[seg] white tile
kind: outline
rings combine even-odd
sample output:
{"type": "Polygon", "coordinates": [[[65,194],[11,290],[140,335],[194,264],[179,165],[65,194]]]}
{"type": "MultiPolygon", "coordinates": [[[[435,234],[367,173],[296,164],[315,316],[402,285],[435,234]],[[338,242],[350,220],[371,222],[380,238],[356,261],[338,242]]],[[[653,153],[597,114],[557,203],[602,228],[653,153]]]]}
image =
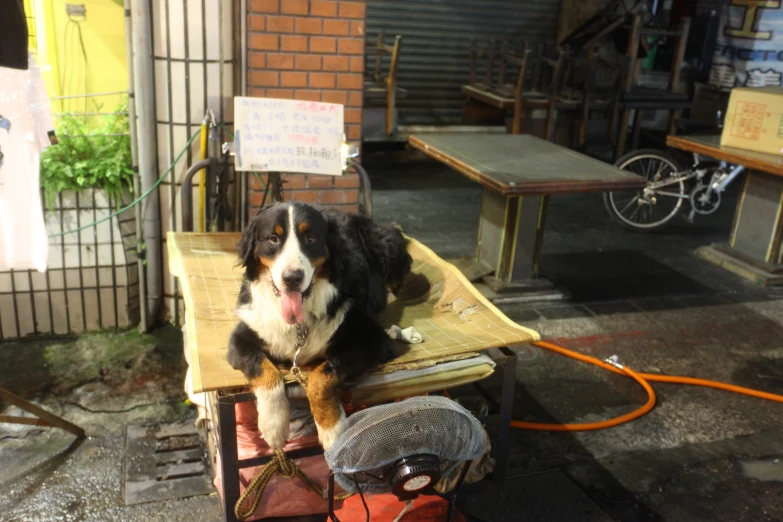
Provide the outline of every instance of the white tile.
{"type": "Polygon", "coordinates": [[[189,76],[188,88],[190,89],[190,121],[201,123],[204,117],[207,107],[205,107],[205,90],[207,87],[207,80],[204,73],[204,66],[200,63],[191,63],[188,68],[189,76]]]}
{"type": "Polygon", "coordinates": [[[79,220],[78,225],[79,228],[84,228],[77,234],[73,234],[73,237],[80,237],[79,241],[82,245],[89,244],[94,244],[96,232],[95,227],[89,226],[97,220],[93,210],[81,208],[83,209],[78,211],[79,220]]]}
{"type": "MultiPolygon", "coordinates": [[[[76,208],[76,203],[77,199],[76,192],[72,191],[61,191],[62,208],[71,209],[76,208]]],[[[57,207],[60,208],[60,198],[57,198],[57,207]]]]}
{"type": "Polygon", "coordinates": [[[153,41],[153,55],[162,56],[167,52],[166,25],[166,4],[165,0],[153,0],[151,3],[151,10],[153,41]]]}
{"type": "MultiPolygon", "coordinates": [[[[172,90],[172,95],[171,99],[173,116],[173,122],[182,123],[186,122],[187,107],[186,104],[187,98],[185,94],[188,87],[186,79],[186,75],[185,64],[181,62],[173,62],[171,65],[170,89],[172,90]]],[[[179,148],[175,147],[174,150],[179,151],[181,147],[179,148]]]]}
{"type": "Polygon", "coordinates": [[[93,268],[81,268],[81,275],[82,278],[81,283],[81,288],[93,288],[97,286],[97,279],[96,270],[93,268]]]}
{"type": "Polygon", "coordinates": [[[79,254],[80,256],[80,248],[75,245],[66,245],[63,250],[65,255],[65,264],[66,268],[75,268],[80,266],[85,261],[80,261],[79,254]]]}
{"type": "MultiPolygon", "coordinates": [[[[34,302],[36,313],[36,319],[39,334],[52,334],[52,325],[49,314],[50,300],[48,293],[34,293],[34,302]]],[[[54,306],[52,306],[52,312],[54,312],[54,306]]]]}
{"type": "Polygon", "coordinates": [[[18,337],[18,333],[15,324],[15,308],[13,296],[9,294],[4,295],[0,295],[0,328],[2,329],[1,336],[4,339],[10,339],[18,337]]]}
{"type": "MultiPolygon", "coordinates": [[[[113,289],[109,288],[100,289],[100,301],[102,316],[103,328],[110,328],[118,326],[115,317],[115,298],[113,289]]],[[[119,298],[118,303],[119,305],[119,298]]]]}
{"type": "Polygon", "coordinates": [[[114,266],[119,266],[125,264],[125,252],[124,247],[122,243],[116,243],[113,245],[114,253],[114,266]]]}
{"type": "Polygon", "coordinates": [[[114,281],[111,275],[116,271],[111,267],[100,267],[99,270],[99,281],[101,287],[106,287],[110,288],[114,286],[114,281]]]}
{"type": "Polygon", "coordinates": [[[68,313],[70,324],[70,332],[75,333],[80,333],[84,331],[83,315],[82,308],[82,298],[80,290],[67,290],[68,308],[68,313]]]}
{"type": "Polygon", "coordinates": [[[96,262],[96,255],[94,248],[91,244],[80,244],[82,245],[72,247],[72,252],[66,251],[66,265],[70,267],[77,267],[94,266],[96,262]]]}
{"type": "MultiPolygon", "coordinates": [[[[163,60],[156,60],[154,64],[155,80],[155,100],[157,121],[168,121],[168,86],[169,88],[167,63],[163,60]]],[[[161,129],[162,125],[158,125],[158,141],[168,138],[166,133],[161,134],[161,129]]]]}
{"type": "Polygon", "coordinates": [[[65,280],[67,289],[71,290],[80,288],[81,286],[80,274],[81,270],[77,268],[67,268],[65,271],[65,280]]]}
{"type": "Polygon", "coordinates": [[[58,245],[55,245],[50,243],[48,251],[48,269],[59,269],[63,268],[62,247],[58,245]]]}
{"type": "Polygon", "coordinates": [[[0,272],[0,294],[7,293],[11,292],[12,288],[11,281],[11,277],[12,277],[10,272],[0,272]]]}
{"type": "Polygon", "coordinates": [[[52,269],[50,265],[50,268],[47,272],[49,280],[49,288],[52,290],[59,290],[64,288],[64,274],[62,270],[58,269],[52,269]]]}
{"type": "Polygon", "coordinates": [[[116,227],[115,223],[115,219],[110,219],[112,220],[105,221],[96,225],[95,229],[97,233],[99,243],[110,243],[113,239],[113,233],[115,238],[120,238],[119,234],[117,230],[113,231],[112,229],[116,227]]]}
{"type": "Polygon", "coordinates": [[[93,189],[85,189],[77,193],[78,202],[79,208],[91,208],[94,206],[93,199],[93,189]]]}
{"type": "Polygon", "coordinates": [[[31,271],[31,275],[33,290],[45,290],[48,288],[47,283],[47,273],[43,273],[36,271],[31,271]]]}
{"type": "Polygon", "coordinates": [[[127,293],[127,290],[124,288],[118,288],[117,291],[118,313],[118,327],[125,327],[130,325],[128,310],[129,304],[127,293]]]}
{"type": "Polygon", "coordinates": [[[187,23],[188,34],[187,35],[187,42],[188,46],[187,51],[189,58],[195,60],[200,60],[204,57],[203,40],[203,28],[204,22],[201,10],[201,5],[195,6],[191,3],[186,10],[186,14],[184,22],[187,23]]]}
{"type": "Polygon", "coordinates": [[[86,319],[86,327],[87,331],[93,331],[102,328],[102,317],[99,312],[100,308],[98,300],[98,292],[95,290],[84,290],[82,291],[85,306],[84,311],[86,319]]]}
{"type": "Polygon", "coordinates": [[[52,312],[54,327],[54,334],[61,335],[69,333],[67,318],[67,308],[65,298],[65,291],[51,291],[52,312]]]}
{"type": "Polygon", "coordinates": [[[13,277],[15,288],[15,292],[28,292],[31,290],[29,282],[29,275],[27,269],[22,271],[13,271],[13,277]]]}
{"type": "Polygon", "coordinates": [[[107,209],[113,206],[109,203],[109,198],[105,190],[101,189],[97,189],[95,192],[95,207],[100,209],[103,208],[107,209]]]}
{"type": "Polygon", "coordinates": [[[34,333],[35,329],[33,319],[31,297],[29,293],[25,293],[21,294],[17,294],[15,302],[19,325],[19,329],[18,336],[21,337],[34,333]]]}
{"type": "Polygon", "coordinates": [[[171,47],[169,57],[184,59],[185,57],[185,6],[182,0],[168,0],[169,11],[168,16],[169,31],[170,37],[169,39],[171,47]]]}
{"type": "MultiPolygon", "coordinates": [[[[124,274],[123,284],[135,285],[138,284],[138,264],[130,264],[123,267],[117,269],[119,273],[124,274]]],[[[117,279],[120,280],[119,274],[117,279]]]]}

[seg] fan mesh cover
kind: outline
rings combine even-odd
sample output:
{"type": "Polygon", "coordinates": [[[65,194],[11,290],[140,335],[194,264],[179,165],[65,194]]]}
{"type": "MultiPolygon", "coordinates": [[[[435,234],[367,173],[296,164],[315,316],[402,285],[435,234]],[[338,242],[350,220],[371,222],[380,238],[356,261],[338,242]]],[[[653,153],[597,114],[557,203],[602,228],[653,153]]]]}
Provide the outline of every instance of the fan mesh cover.
{"type": "Polygon", "coordinates": [[[337,483],[347,491],[356,492],[355,480],[363,491],[387,491],[388,487],[383,477],[389,465],[401,458],[419,454],[431,454],[440,457],[442,475],[446,475],[460,462],[477,458],[484,454],[489,448],[489,440],[479,421],[469,412],[454,401],[438,396],[424,396],[362,410],[348,417],[346,430],[325,453],[326,462],[334,472],[337,483]]]}

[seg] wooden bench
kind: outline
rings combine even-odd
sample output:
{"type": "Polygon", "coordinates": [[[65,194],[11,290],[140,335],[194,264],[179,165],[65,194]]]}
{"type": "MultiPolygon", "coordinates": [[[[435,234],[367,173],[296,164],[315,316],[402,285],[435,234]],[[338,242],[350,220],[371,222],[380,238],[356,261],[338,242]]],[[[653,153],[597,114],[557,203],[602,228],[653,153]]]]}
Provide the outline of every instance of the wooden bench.
{"type": "Polygon", "coordinates": [[[645,183],[642,178],[579,153],[530,135],[491,135],[483,134],[455,135],[434,134],[410,136],[410,145],[484,186],[476,254],[472,262],[462,267],[467,277],[473,281],[483,278],[497,298],[507,292],[524,293],[539,292],[554,295],[552,283],[540,277],[539,269],[549,195],[589,192],[600,192],[643,188],[645,183]]]}

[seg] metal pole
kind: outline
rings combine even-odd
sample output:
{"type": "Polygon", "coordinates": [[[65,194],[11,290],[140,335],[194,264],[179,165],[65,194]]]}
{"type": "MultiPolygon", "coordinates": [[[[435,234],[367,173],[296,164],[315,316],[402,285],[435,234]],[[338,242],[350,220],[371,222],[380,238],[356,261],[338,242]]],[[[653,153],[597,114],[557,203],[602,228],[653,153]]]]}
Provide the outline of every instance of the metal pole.
{"type": "MultiPolygon", "coordinates": [[[[138,118],[138,159],[142,191],[146,191],[157,181],[156,148],[156,133],[152,50],[152,32],[149,0],[132,0],[131,6],[134,77],[134,86],[138,118]]],[[[147,286],[147,327],[154,325],[159,319],[162,299],[161,242],[159,192],[154,190],[143,203],[143,236],[145,247],[147,286]]]]}
{"type": "MultiPolygon", "coordinates": [[[[137,131],[135,105],[135,91],[134,86],[132,26],[130,6],[131,0],[124,0],[126,41],[126,52],[128,72],[128,110],[130,129],[130,140],[134,188],[134,194],[138,197],[141,193],[141,185],[138,166],[137,131]]],[[[140,320],[139,328],[142,333],[148,332],[147,321],[148,306],[146,300],[146,287],[145,270],[142,247],[143,233],[141,204],[134,207],[136,224],[138,278],[139,292],[140,320]]]]}

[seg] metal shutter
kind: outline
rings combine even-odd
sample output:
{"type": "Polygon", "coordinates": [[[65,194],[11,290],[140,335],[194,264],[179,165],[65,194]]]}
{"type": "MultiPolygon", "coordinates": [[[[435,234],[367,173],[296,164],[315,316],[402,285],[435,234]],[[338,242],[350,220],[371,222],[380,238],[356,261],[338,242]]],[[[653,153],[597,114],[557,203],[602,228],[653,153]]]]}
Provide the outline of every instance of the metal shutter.
{"type": "MultiPolygon", "coordinates": [[[[367,0],[366,31],[368,41],[374,41],[379,31],[384,31],[387,37],[399,34],[403,36],[398,73],[398,85],[408,91],[407,99],[398,100],[401,124],[428,124],[435,125],[456,124],[460,122],[463,97],[460,92],[460,86],[467,82],[469,71],[469,52],[470,38],[524,40],[531,42],[552,41],[556,38],[560,0],[367,0]]],[[[374,62],[369,58],[367,66],[371,70],[374,62]]]]}

